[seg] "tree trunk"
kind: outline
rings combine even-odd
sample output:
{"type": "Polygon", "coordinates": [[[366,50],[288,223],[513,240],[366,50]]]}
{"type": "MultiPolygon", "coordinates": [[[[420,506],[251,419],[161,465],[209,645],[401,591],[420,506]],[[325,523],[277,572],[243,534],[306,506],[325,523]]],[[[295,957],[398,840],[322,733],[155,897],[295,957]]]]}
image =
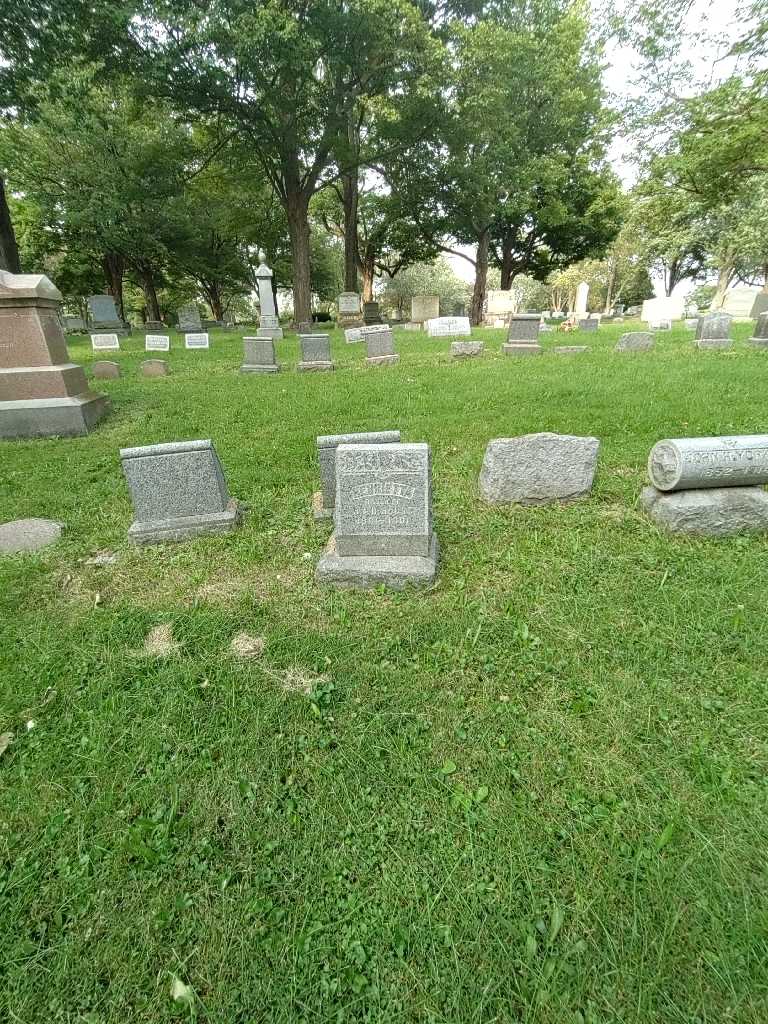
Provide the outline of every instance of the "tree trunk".
{"type": "Polygon", "coordinates": [[[0,176],[0,270],[5,270],[16,275],[21,272],[18,249],[5,191],[4,181],[0,176]]]}
{"type": "Polygon", "coordinates": [[[365,260],[360,261],[362,276],[362,302],[373,302],[373,288],[375,272],[374,260],[372,256],[366,256],[365,260]]]}
{"type": "Polygon", "coordinates": [[[294,321],[298,323],[311,322],[312,316],[311,304],[310,251],[310,231],[308,217],[308,199],[299,189],[288,191],[286,201],[286,210],[292,253],[294,321]]]}
{"type": "Polygon", "coordinates": [[[470,314],[471,324],[476,326],[482,323],[486,294],[490,234],[490,230],[487,228],[479,233],[477,248],[475,281],[471,303],[470,314]]]}
{"type": "Polygon", "coordinates": [[[357,292],[358,242],[358,208],[359,192],[357,170],[352,173],[342,175],[342,182],[344,218],[344,287],[346,291],[357,292]]]}
{"type": "Polygon", "coordinates": [[[503,250],[501,272],[501,282],[500,286],[501,290],[510,290],[514,279],[513,268],[512,238],[509,234],[505,234],[503,241],[503,250]]]}
{"type": "Polygon", "coordinates": [[[114,298],[120,320],[125,320],[123,293],[123,280],[125,268],[124,258],[118,253],[110,251],[105,254],[102,261],[102,267],[107,285],[107,292],[114,298]]]}
{"type": "Polygon", "coordinates": [[[718,269],[718,281],[716,290],[711,303],[711,309],[720,309],[723,305],[727,291],[734,275],[733,263],[728,257],[718,269]]]}
{"type": "Polygon", "coordinates": [[[222,292],[220,282],[216,280],[204,279],[196,278],[205,295],[211,310],[212,318],[216,320],[224,320],[224,305],[222,292]]]}
{"type": "Polygon", "coordinates": [[[604,308],[604,312],[606,315],[610,313],[612,307],[613,297],[613,290],[615,285],[617,269],[616,265],[616,261],[612,259],[609,263],[609,269],[606,293],[606,299],[604,308]]]}
{"type": "Polygon", "coordinates": [[[146,302],[148,315],[147,319],[151,321],[161,321],[161,317],[153,271],[148,268],[143,268],[139,273],[146,302]]]}

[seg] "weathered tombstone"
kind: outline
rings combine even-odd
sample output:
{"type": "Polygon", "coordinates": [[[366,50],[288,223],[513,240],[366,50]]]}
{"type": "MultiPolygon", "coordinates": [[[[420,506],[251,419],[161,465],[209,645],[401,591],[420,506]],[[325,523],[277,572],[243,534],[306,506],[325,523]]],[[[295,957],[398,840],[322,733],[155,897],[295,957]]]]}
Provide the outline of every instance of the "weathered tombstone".
{"type": "Polygon", "coordinates": [[[684,324],[687,330],[696,330],[698,326],[699,318],[697,317],[695,318],[688,318],[684,320],[684,324]]]}
{"type": "Polygon", "coordinates": [[[556,346],[552,348],[553,353],[560,355],[571,355],[584,353],[589,350],[589,346],[573,345],[565,345],[561,346],[556,346]]]}
{"type": "Polygon", "coordinates": [[[241,516],[241,508],[236,500],[230,499],[219,459],[210,440],[196,440],[121,449],[120,458],[134,507],[135,519],[128,531],[128,538],[137,543],[156,543],[179,540],[206,533],[226,532],[236,528],[241,516]]]}
{"type": "Polygon", "coordinates": [[[487,291],[484,319],[485,323],[495,325],[498,320],[502,321],[501,327],[505,325],[515,309],[516,297],[511,290],[492,289],[487,291]]]}
{"type": "Polygon", "coordinates": [[[29,518],[0,524],[0,554],[9,554],[23,552],[37,551],[58,541],[62,532],[63,524],[52,520],[37,518],[29,518]]]}
{"type": "Polygon", "coordinates": [[[439,297],[432,295],[418,295],[412,297],[411,306],[411,322],[415,323],[422,324],[431,319],[439,317],[439,297]]]}
{"type": "Polygon", "coordinates": [[[502,345],[502,351],[505,355],[517,357],[518,356],[530,356],[541,355],[543,351],[542,346],[538,342],[507,342],[502,345]]]}
{"type": "Polygon", "coordinates": [[[251,337],[245,337],[243,341],[244,345],[244,361],[240,368],[241,373],[279,373],[280,367],[276,360],[274,342],[271,338],[251,337]]]}
{"type": "Polygon", "coordinates": [[[512,503],[531,505],[571,501],[591,492],[596,469],[600,443],[597,438],[555,434],[546,432],[490,441],[486,450],[479,481],[482,498],[491,504],[512,503]]]}
{"type": "Polygon", "coordinates": [[[226,326],[223,320],[209,319],[202,319],[202,330],[209,331],[215,329],[222,329],[226,326]]]}
{"type": "Polygon", "coordinates": [[[203,329],[198,307],[194,304],[190,303],[179,308],[178,313],[178,328],[181,333],[200,333],[203,329]]]}
{"type": "Polygon", "coordinates": [[[650,515],[660,526],[673,532],[713,536],[724,536],[747,531],[768,530],[768,493],[762,487],[768,480],[768,435],[748,435],[744,436],[666,439],[653,446],[648,458],[648,472],[653,486],[645,488],[641,495],[641,502],[650,515]]]}
{"type": "Polygon", "coordinates": [[[450,349],[450,354],[453,359],[460,359],[476,357],[482,355],[484,348],[483,342],[479,341],[461,342],[452,342],[450,349]]]}
{"type": "Polygon", "coordinates": [[[760,288],[751,286],[740,286],[731,289],[726,293],[722,305],[722,311],[731,315],[736,319],[741,320],[749,319],[756,299],[760,292],[760,288]]]}
{"type": "Polygon", "coordinates": [[[131,333],[130,325],[123,322],[118,315],[114,298],[110,295],[102,294],[89,297],[87,301],[90,319],[89,330],[91,334],[97,334],[101,332],[114,333],[125,337],[131,333]]]}
{"type": "Polygon", "coordinates": [[[65,338],[59,319],[61,295],[49,279],[41,275],[15,275],[0,270],[0,438],[82,435],[88,433],[107,412],[109,405],[105,396],[90,391],[82,367],[69,361],[65,338]]]}
{"type": "Polygon", "coordinates": [[[679,491],[664,493],[652,487],[644,487],[641,493],[641,504],[650,516],[659,527],[670,532],[698,536],[724,537],[743,533],[768,531],[768,493],[761,487],[742,486],[679,491]]]}
{"type": "Polygon", "coordinates": [[[346,344],[362,342],[363,336],[360,328],[349,328],[344,330],[346,344]]]}
{"type": "Polygon", "coordinates": [[[599,327],[599,320],[595,318],[590,317],[583,319],[579,319],[578,324],[578,329],[583,332],[591,332],[593,333],[597,331],[599,327]]]}
{"type": "Polygon", "coordinates": [[[331,371],[335,369],[335,365],[331,358],[330,341],[330,335],[317,333],[313,334],[300,335],[299,339],[301,352],[301,360],[296,367],[299,372],[323,371],[331,371]]]}
{"type": "Polygon", "coordinates": [[[768,311],[759,315],[754,334],[749,340],[751,344],[760,347],[768,347],[768,311]]]}
{"type": "Polygon", "coordinates": [[[423,330],[423,324],[415,322],[407,322],[402,325],[404,330],[411,331],[419,331],[423,330]]]}
{"type": "Polygon", "coordinates": [[[614,315],[617,317],[622,317],[624,314],[625,304],[621,303],[615,303],[613,309],[614,315]]]}
{"type": "Polygon", "coordinates": [[[87,333],[87,328],[84,319],[80,316],[63,316],[64,326],[65,333],[87,333]]]}
{"type": "Polygon", "coordinates": [[[729,314],[715,311],[700,318],[697,326],[696,341],[698,349],[723,349],[730,348],[732,343],[730,333],[733,317],[729,314]]]}
{"type": "Polygon", "coordinates": [[[335,506],[336,486],[336,452],[340,445],[366,444],[370,445],[400,443],[400,431],[376,431],[333,435],[322,435],[316,438],[321,481],[321,490],[313,495],[312,503],[314,519],[318,520],[332,518],[335,506]]]}
{"type": "Polygon", "coordinates": [[[365,325],[377,325],[383,323],[378,302],[373,301],[363,303],[363,321],[365,325]]]}
{"type": "Polygon", "coordinates": [[[391,328],[384,326],[379,327],[370,327],[362,329],[364,339],[366,343],[367,353],[365,363],[372,366],[383,365],[392,365],[399,362],[400,356],[394,351],[394,336],[391,328]]]}
{"type": "Polygon", "coordinates": [[[200,333],[191,333],[185,334],[185,349],[209,349],[209,336],[207,332],[202,332],[200,333]]]}
{"type": "Polygon", "coordinates": [[[762,289],[755,297],[750,313],[750,318],[757,320],[764,312],[768,312],[768,291],[762,289]]]}
{"type": "Polygon", "coordinates": [[[150,359],[143,361],[140,365],[140,373],[146,377],[163,377],[168,375],[169,371],[167,361],[162,359],[150,359]]]}
{"type": "Polygon", "coordinates": [[[648,332],[631,332],[622,335],[615,347],[615,352],[642,351],[648,351],[654,348],[654,338],[652,333],[648,332]]]}
{"type": "Polygon", "coordinates": [[[509,324],[509,328],[507,338],[507,343],[526,342],[537,342],[540,331],[541,318],[539,314],[516,314],[511,317],[509,324]]]}
{"type": "Polygon", "coordinates": [[[338,297],[337,303],[338,309],[338,323],[341,328],[353,328],[362,326],[363,322],[361,312],[361,303],[359,294],[352,292],[343,292],[338,297]]]}
{"type": "Polygon", "coordinates": [[[170,351],[170,337],[166,335],[147,334],[145,338],[145,351],[170,351]]]}
{"type": "Polygon", "coordinates": [[[432,521],[431,454],[428,444],[356,444],[339,446],[336,451],[336,499],[334,515],[335,529],[328,546],[317,567],[316,577],[319,582],[344,587],[368,588],[383,584],[399,590],[408,585],[429,585],[434,581],[437,569],[438,547],[432,521]]]}
{"type": "Polygon", "coordinates": [[[768,483],[768,435],[739,435],[733,436],[667,439],[658,442],[651,450],[648,460],[648,473],[654,487],[662,491],[716,487],[748,486],[768,483]]]}
{"type": "Polygon", "coordinates": [[[120,350],[119,338],[116,333],[105,333],[101,334],[91,334],[92,351],[111,350],[120,350]]]}
{"type": "Polygon", "coordinates": [[[117,362],[105,360],[97,360],[91,364],[91,370],[95,379],[118,379],[121,375],[120,367],[117,362]]]}
{"type": "Polygon", "coordinates": [[[426,323],[427,332],[429,337],[446,337],[467,335],[471,335],[471,328],[469,319],[466,317],[439,317],[428,320],[426,323]]]}
{"type": "Polygon", "coordinates": [[[651,331],[657,332],[658,331],[672,331],[672,322],[668,319],[659,319],[661,320],[650,321],[648,325],[651,331]]]}
{"type": "Polygon", "coordinates": [[[577,287],[574,313],[577,317],[582,316],[587,313],[588,306],[589,284],[586,282],[581,282],[577,287]]]}

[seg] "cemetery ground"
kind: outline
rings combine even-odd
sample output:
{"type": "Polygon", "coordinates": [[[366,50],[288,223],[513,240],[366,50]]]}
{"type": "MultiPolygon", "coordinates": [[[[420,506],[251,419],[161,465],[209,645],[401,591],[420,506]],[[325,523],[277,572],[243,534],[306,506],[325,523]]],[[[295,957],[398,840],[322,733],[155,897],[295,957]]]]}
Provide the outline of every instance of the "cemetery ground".
{"type": "MultiPolygon", "coordinates": [[[[95,383],[113,401],[113,411],[88,438],[0,442],[0,521],[38,515],[67,523],[58,545],[0,561],[0,1015],[11,1022],[156,1022],[175,1019],[223,1022],[665,1022],[759,1022],[768,1010],[768,632],[765,628],[768,539],[703,540],[662,535],[638,507],[648,451],[662,437],[765,432],[768,353],[747,346],[751,324],[737,325],[732,352],[699,352],[685,329],[659,333],[652,353],[613,353],[626,322],[583,336],[542,335],[543,357],[502,357],[502,330],[473,331],[487,346],[482,358],[450,362],[448,341],[397,330],[398,367],[364,368],[364,349],[332,333],[336,373],[297,374],[298,340],[292,333],[276,345],[283,373],[241,376],[242,334],[212,333],[210,352],[185,352],[173,333],[168,378],[142,379],[143,337],[121,340],[122,379],[95,383]],[[440,568],[437,584],[425,593],[341,592],[317,588],[312,573],[332,526],[311,520],[310,496],[319,486],[315,435],[370,429],[401,429],[403,440],[431,443],[440,568]],[[125,538],[132,514],[117,452],[121,446],[212,437],[232,494],[250,506],[243,527],[233,534],[162,547],[133,548],[125,538]],[[487,440],[543,430],[597,436],[603,442],[594,490],[589,498],[565,507],[486,507],[478,497],[477,480],[487,440]],[[587,354],[555,356],[552,345],[590,344],[587,354]]],[[[69,354],[87,368],[94,358],[87,338],[74,338],[69,354]]]]}

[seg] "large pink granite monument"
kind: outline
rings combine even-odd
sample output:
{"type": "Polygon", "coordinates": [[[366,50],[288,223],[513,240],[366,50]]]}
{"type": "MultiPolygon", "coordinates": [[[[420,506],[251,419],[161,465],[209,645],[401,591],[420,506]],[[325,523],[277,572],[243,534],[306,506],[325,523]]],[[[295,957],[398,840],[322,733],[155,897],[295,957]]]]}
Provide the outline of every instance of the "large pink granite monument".
{"type": "Polygon", "coordinates": [[[109,404],[107,398],[90,390],[82,367],[69,361],[65,339],[58,314],[62,296],[49,279],[41,275],[18,275],[0,271],[0,437],[7,438],[84,435],[108,412],[109,404]]]}

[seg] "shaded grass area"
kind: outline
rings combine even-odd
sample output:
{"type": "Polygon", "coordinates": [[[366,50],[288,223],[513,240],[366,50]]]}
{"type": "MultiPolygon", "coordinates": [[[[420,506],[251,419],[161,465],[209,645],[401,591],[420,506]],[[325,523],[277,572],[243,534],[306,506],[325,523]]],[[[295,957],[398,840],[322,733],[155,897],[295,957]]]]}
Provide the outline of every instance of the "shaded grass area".
{"type": "MultiPolygon", "coordinates": [[[[764,627],[768,545],[759,536],[716,541],[666,538],[637,509],[648,450],[662,436],[765,432],[766,353],[747,347],[750,325],[738,325],[732,352],[697,352],[686,330],[658,334],[655,352],[618,355],[611,349],[627,324],[603,327],[585,355],[514,359],[499,354],[504,332],[483,329],[484,358],[452,364],[447,341],[398,331],[399,367],[365,369],[362,348],[333,333],[336,374],[295,374],[299,343],[292,334],[276,346],[285,372],[273,377],[239,375],[241,336],[214,333],[210,352],[184,352],[174,335],[169,378],[141,379],[141,339],[122,341],[122,379],[96,383],[113,401],[113,413],[90,438],[0,443],[0,520],[45,515],[68,524],[62,542],[44,552],[0,561],[0,733],[15,733],[0,761],[0,1010],[11,1021],[379,1022],[758,1022],[768,1015],[768,805],[768,641],[764,627]],[[319,483],[313,437],[320,433],[391,428],[433,445],[435,521],[443,555],[438,585],[423,594],[339,593],[317,589],[311,576],[330,527],[312,523],[308,499],[319,483]],[[233,494],[249,504],[248,520],[237,534],[159,548],[131,549],[124,538],[132,516],[117,448],[194,437],[214,439],[233,494]],[[541,430],[595,434],[603,443],[592,497],[566,508],[487,508],[477,499],[477,476],[488,439],[541,430]],[[180,649],[164,659],[141,654],[149,630],[167,623],[180,649]],[[238,659],[229,646],[240,631],[266,640],[262,658],[238,659]],[[90,567],[84,560],[102,548],[120,556],[115,564],[90,567]]],[[[74,362],[94,361],[86,338],[69,345],[74,362]]]]}

